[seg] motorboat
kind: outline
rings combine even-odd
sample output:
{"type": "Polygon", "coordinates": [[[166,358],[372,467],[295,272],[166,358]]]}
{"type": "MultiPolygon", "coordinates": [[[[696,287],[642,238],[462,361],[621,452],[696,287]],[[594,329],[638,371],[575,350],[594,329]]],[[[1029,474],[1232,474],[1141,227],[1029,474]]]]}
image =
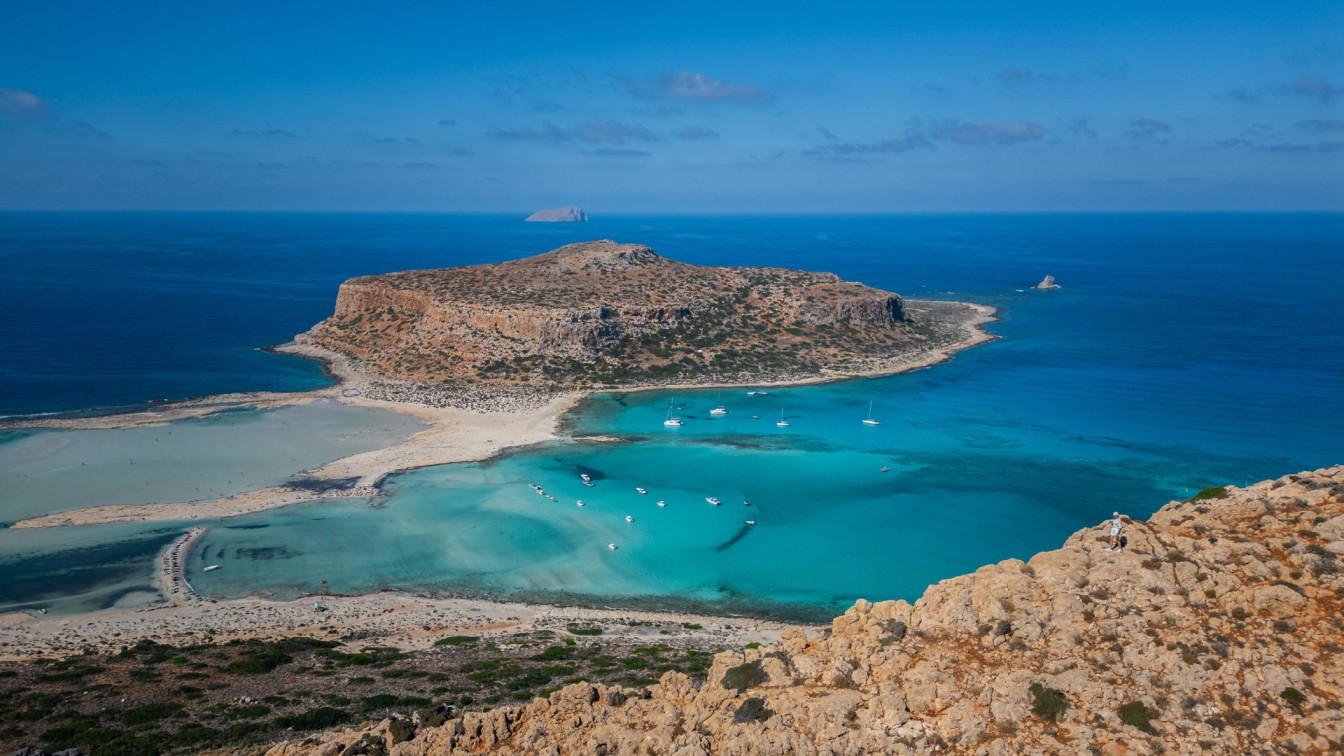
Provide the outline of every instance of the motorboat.
{"type": "Polygon", "coordinates": [[[721,505],[721,501],[715,497],[706,497],[706,501],[712,505],[717,506],[721,505]]]}
{"type": "Polygon", "coordinates": [[[608,543],[608,548],[613,551],[618,549],[618,546],[614,543],[608,543]]]}
{"type": "Polygon", "coordinates": [[[711,410],[709,414],[713,416],[722,416],[728,414],[728,411],[722,406],[718,406],[711,410]]]}
{"type": "Polygon", "coordinates": [[[666,505],[665,501],[661,500],[657,501],[657,506],[661,507],[665,507],[666,505]]]}
{"type": "Polygon", "coordinates": [[[585,473],[581,473],[580,477],[583,482],[588,485],[592,485],[591,477],[585,473]]]}
{"type": "Polygon", "coordinates": [[[625,519],[627,523],[633,523],[634,519],[632,516],[626,515],[625,519]]]}
{"type": "Polygon", "coordinates": [[[585,505],[584,501],[582,500],[578,500],[575,504],[579,507],[584,507],[585,505]]]}
{"type": "Polygon", "coordinates": [[[214,565],[210,565],[203,568],[201,572],[208,572],[220,569],[221,565],[216,564],[214,565]]]}
{"type": "Polygon", "coordinates": [[[756,522],[755,520],[744,520],[745,524],[749,526],[753,526],[757,523],[756,522]]]}
{"type": "Polygon", "coordinates": [[[647,490],[641,487],[636,487],[636,491],[640,494],[647,494],[647,490]]]}

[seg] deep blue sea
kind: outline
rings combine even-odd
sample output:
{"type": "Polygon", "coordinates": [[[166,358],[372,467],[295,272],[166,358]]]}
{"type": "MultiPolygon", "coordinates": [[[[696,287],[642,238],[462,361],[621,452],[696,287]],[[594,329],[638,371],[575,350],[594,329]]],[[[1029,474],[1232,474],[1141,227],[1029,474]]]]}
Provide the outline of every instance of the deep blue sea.
{"type": "MultiPolygon", "coordinates": [[[[776,390],[761,398],[738,391],[674,391],[592,397],[570,416],[570,428],[630,439],[614,447],[561,442],[484,463],[431,468],[393,477],[377,507],[356,501],[287,508],[219,523],[198,555],[225,568],[198,577],[200,589],[220,595],[302,595],[320,574],[336,591],[361,592],[386,587],[823,617],[859,597],[914,599],[929,583],[998,559],[1029,556],[1121,508],[1140,517],[1205,485],[1248,482],[1344,461],[1344,315],[1344,215],[1222,214],[614,217],[583,224],[524,224],[515,216],[332,214],[144,214],[0,214],[0,415],[89,410],[239,390],[303,390],[327,382],[318,365],[257,350],[288,339],[330,313],[339,282],[355,275],[505,260],[596,237],[648,244],[665,256],[696,264],[765,265],[823,270],[912,297],[975,301],[999,307],[998,341],[958,355],[952,362],[903,376],[776,390]],[[660,425],[670,401],[688,422],[671,434],[660,425]],[[525,485],[539,482],[561,501],[544,506],[525,485]],[[1048,273],[1063,287],[1047,293],[1029,288],[1048,273]],[[582,488],[576,471],[591,470],[599,485],[582,488]],[[862,426],[870,401],[882,426],[862,426]],[[724,419],[707,415],[720,402],[732,410],[724,419]],[[782,411],[792,425],[773,426],[782,411]]],[[[118,598],[91,567],[115,556],[120,587],[148,580],[127,566],[163,542],[165,529],[120,527],[59,539],[0,532],[0,567],[39,589],[6,588],[0,607],[58,603],[63,595],[104,606],[118,598]]]]}

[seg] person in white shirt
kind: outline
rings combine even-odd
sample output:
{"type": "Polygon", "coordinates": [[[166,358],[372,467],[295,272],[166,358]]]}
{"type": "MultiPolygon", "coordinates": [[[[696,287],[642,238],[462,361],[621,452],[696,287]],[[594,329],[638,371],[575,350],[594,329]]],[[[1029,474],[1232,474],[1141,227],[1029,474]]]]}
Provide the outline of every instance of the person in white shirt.
{"type": "Polygon", "coordinates": [[[1121,540],[1121,532],[1123,528],[1123,522],[1121,517],[1118,512],[1113,512],[1113,518],[1111,522],[1110,533],[1110,546],[1105,550],[1109,552],[1112,551],[1123,552],[1123,547],[1121,540]]]}

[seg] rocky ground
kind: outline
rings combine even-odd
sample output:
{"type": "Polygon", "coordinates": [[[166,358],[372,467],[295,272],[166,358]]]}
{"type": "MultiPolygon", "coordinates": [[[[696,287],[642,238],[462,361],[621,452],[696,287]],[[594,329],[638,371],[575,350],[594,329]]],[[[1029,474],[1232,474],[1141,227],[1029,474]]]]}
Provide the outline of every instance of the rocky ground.
{"type": "Polygon", "coordinates": [[[1104,526],[1079,531],[1060,548],[1023,561],[1009,560],[932,586],[917,603],[860,601],[823,632],[787,631],[779,644],[719,653],[703,681],[672,670],[649,688],[581,681],[525,704],[457,714],[441,723],[416,717],[295,737],[266,751],[270,756],[370,753],[686,754],[1033,753],[1326,753],[1344,749],[1344,721],[1340,685],[1344,678],[1344,582],[1338,565],[1344,549],[1344,466],[1281,478],[1246,488],[1209,489],[1187,502],[1171,502],[1146,522],[1128,522],[1124,553],[1108,551],[1104,526]]]}

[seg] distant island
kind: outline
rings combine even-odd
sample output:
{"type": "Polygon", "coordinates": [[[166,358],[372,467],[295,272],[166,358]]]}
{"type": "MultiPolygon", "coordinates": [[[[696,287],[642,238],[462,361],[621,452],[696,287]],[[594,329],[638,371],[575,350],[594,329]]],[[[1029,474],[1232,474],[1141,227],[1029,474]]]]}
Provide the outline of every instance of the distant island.
{"type": "Polygon", "coordinates": [[[821,378],[892,373],[945,358],[948,352],[989,339],[979,326],[993,318],[990,308],[951,302],[917,302],[830,274],[773,268],[695,266],[664,258],[646,246],[604,240],[569,245],[540,255],[497,264],[385,274],[352,279],[341,285],[334,314],[297,339],[298,343],[340,353],[363,372],[387,380],[453,389],[483,384],[563,391],[618,387],[720,383],[750,384],[809,381],[821,378]]]}
{"type": "Polygon", "coordinates": [[[528,222],[585,222],[589,219],[582,209],[576,206],[567,206],[562,208],[545,209],[535,212],[524,220],[528,222]]]}
{"type": "Polygon", "coordinates": [[[1059,288],[1055,281],[1054,277],[1051,275],[1046,275],[1043,280],[1034,287],[1039,290],[1050,290],[1059,288]]]}

